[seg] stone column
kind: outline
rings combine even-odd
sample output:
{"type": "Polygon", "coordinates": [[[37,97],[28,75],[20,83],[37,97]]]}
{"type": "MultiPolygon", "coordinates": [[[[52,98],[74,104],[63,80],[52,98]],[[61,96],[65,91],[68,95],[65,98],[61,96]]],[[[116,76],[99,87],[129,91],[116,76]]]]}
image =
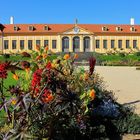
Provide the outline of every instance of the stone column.
{"type": "Polygon", "coordinates": [[[20,41],[19,37],[20,39],[19,35],[16,40],[17,40],[17,51],[19,54],[20,50],[20,41]]]}
{"type": "Polygon", "coordinates": [[[137,36],[136,41],[137,39],[137,51],[139,51],[140,49],[140,42],[139,41],[140,37],[137,36]]]}
{"type": "Polygon", "coordinates": [[[83,43],[83,36],[80,36],[80,52],[84,52],[83,43]]]}
{"type": "MultiPolygon", "coordinates": [[[[122,39],[122,47],[123,51],[129,52],[128,51],[130,50],[126,48],[126,40],[129,40],[129,37],[125,37],[124,39],[124,36],[123,39],[120,38],[121,41],[122,39]]],[[[122,51],[122,50],[121,49],[121,51],[122,51]]]]}
{"type": "Polygon", "coordinates": [[[73,52],[73,40],[72,36],[69,36],[69,52],[73,52]]]}
{"type": "Polygon", "coordinates": [[[93,35],[91,35],[90,40],[90,52],[94,52],[95,51],[94,48],[94,39],[93,35]]]}
{"type": "Polygon", "coordinates": [[[24,46],[25,44],[24,48],[25,46],[24,50],[27,51],[28,51],[28,39],[27,35],[24,39],[25,41],[25,42],[24,46]]]}
{"type": "Polygon", "coordinates": [[[49,41],[48,46],[49,50],[52,50],[52,39],[50,35],[48,38],[49,41]]]}
{"type": "Polygon", "coordinates": [[[31,38],[32,42],[32,50],[36,51],[36,38],[37,40],[36,36],[32,36],[32,40],[31,38]]]}
{"type": "Polygon", "coordinates": [[[58,44],[57,52],[62,52],[62,38],[60,34],[58,37],[58,41],[57,46],[58,44]]]}
{"type": "Polygon", "coordinates": [[[42,36],[40,40],[40,46],[43,47],[44,47],[44,36],[42,36]]]}
{"type": "MultiPolygon", "coordinates": [[[[12,37],[8,37],[7,40],[9,40],[9,46],[8,51],[14,52],[13,51],[12,46],[12,39],[13,41],[12,37]]],[[[4,48],[4,53],[8,52],[7,51],[7,49],[5,50],[4,48]]]]}
{"type": "Polygon", "coordinates": [[[2,51],[2,35],[0,35],[0,54],[2,51]]]}

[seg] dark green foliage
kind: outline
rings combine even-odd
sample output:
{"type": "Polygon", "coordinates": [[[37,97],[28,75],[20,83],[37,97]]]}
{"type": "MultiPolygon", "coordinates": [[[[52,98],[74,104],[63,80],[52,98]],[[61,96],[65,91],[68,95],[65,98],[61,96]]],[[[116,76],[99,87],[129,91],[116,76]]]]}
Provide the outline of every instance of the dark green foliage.
{"type": "Polygon", "coordinates": [[[125,57],[125,53],[119,53],[120,58],[121,57],[125,57]]]}
{"type": "Polygon", "coordinates": [[[3,55],[4,59],[10,58],[10,54],[5,54],[3,55]]]}
{"type": "Polygon", "coordinates": [[[114,123],[117,128],[119,132],[125,134],[123,133],[136,134],[140,134],[140,116],[138,116],[138,115],[131,112],[129,112],[125,114],[126,115],[122,117],[122,116],[115,121],[114,122],[114,123]]]}
{"type": "Polygon", "coordinates": [[[140,70],[140,67],[137,67],[136,70],[140,70]]]}
{"type": "Polygon", "coordinates": [[[140,51],[138,52],[135,53],[136,56],[140,56],[140,51]]]}

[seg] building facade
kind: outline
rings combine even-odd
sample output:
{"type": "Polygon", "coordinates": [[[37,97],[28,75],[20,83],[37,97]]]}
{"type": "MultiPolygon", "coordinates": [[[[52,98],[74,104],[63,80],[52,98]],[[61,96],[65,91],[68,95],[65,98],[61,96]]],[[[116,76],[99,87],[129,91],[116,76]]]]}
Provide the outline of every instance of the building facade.
{"type": "Polygon", "coordinates": [[[138,51],[140,48],[140,25],[125,25],[93,24],[3,24],[5,25],[0,24],[3,26],[3,31],[0,32],[0,51],[4,53],[18,53],[24,51],[28,51],[35,50],[35,49],[37,45],[42,46],[48,46],[49,49],[54,52],[94,52],[105,53],[111,51],[117,50],[120,51],[122,50],[126,52],[134,51],[138,51]]]}

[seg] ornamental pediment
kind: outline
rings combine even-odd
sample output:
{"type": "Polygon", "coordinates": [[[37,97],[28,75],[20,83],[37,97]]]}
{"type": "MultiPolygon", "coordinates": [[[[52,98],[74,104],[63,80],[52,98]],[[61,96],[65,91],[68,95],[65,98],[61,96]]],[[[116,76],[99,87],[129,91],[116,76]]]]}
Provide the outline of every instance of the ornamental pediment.
{"type": "Polygon", "coordinates": [[[74,27],[68,30],[63,32],[63,34],[93,34],[93,33],[88,31],[88,30],[81,28],[78,26],[74,26],[74,27]]]}

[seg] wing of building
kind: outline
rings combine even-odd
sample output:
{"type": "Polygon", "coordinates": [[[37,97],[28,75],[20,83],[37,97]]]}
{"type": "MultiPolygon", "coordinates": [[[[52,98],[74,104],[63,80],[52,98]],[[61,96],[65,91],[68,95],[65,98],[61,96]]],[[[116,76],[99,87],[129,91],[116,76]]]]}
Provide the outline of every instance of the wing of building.
{"type": "Polygon", "coordinates": [[[105,53],[109,51],[118,50],[123,50],[127,52],[131,50],[136,51],[140,49],[140,25],[118,25],[112,24],[114,25],[106,24],[3,24],[5,25],[0,24],[0,27],[2,31],[0,33],[0,50],[4,52],[5,53],[9,53],[11,52],[16,53],[22,51],[26,51],[35,50],[36,46],[36,45],[45,46],[43,47],[48,46],[51,51],[55,52],[92,52],[97,51],[95,52],[105,53]]]}

